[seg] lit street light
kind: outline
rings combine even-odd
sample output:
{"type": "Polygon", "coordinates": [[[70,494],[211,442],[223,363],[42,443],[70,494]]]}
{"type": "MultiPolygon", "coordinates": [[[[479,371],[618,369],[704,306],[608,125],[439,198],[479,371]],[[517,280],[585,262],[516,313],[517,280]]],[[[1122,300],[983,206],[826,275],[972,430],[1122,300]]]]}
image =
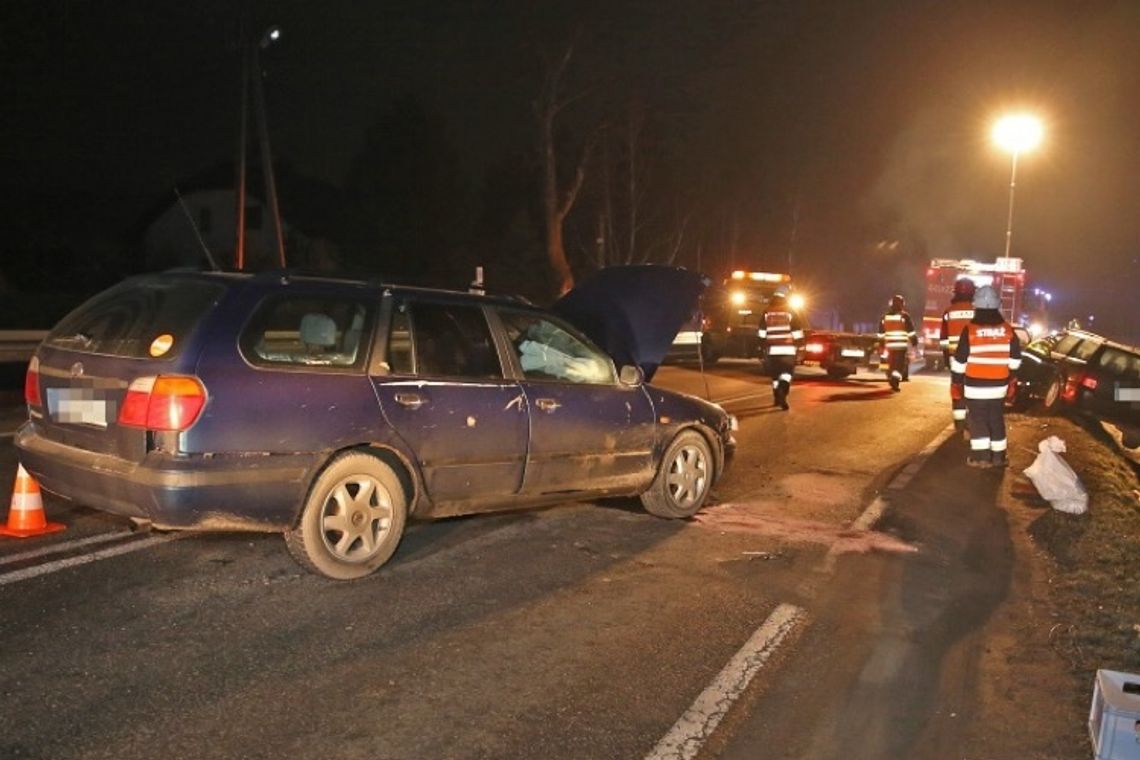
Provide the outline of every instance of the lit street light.
{"type": "Polygon", "coordinates": [[[1011,172],[1005,248],[1005,257],[1009,259],[1011,250],[1013,209],[1018,157],[1021,153],[1031,151],[1039,145],[1043,137],[1044,128],[1039,118],[1027,114],[1014,114],[1003,117],[996,122],[992,135],[995,143],[1001,148],[1011,154],[1011,172]]]}

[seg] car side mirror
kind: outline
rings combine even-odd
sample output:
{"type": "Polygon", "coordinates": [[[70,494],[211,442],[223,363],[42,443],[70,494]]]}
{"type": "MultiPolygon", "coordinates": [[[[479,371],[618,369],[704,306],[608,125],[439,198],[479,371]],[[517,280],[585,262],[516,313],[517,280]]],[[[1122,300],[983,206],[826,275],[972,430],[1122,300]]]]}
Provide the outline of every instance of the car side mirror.
{"type": "Polygon", "coordinates": [[[641,386],[644,382],[644,372],[639,366],[633,365],[623,365],[619,372],[619,380],[624,385],[634,387],[641,386]]]}

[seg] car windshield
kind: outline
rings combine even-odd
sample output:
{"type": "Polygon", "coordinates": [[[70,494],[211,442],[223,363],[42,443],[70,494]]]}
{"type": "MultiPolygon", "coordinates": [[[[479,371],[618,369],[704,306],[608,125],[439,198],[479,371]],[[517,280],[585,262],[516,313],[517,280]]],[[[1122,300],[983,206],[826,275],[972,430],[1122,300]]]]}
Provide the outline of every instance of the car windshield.
{"type": "Polygon", "coordinates": [[[225,286],[219,283],[187,278],[145,277],[126,281],[87,301],[61,320],[45,339],[45,345],[57,348],[132,358],[156,358],[169,359],[176,356],[187,335],[223,294],[225,286]]]}

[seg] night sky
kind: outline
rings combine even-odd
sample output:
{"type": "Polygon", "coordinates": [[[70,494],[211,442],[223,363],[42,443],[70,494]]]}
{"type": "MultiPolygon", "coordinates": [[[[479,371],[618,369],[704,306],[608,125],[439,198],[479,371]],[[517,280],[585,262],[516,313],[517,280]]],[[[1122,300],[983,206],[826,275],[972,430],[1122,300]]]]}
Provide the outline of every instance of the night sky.
{"type": "MultiPolygon", "coordinates": [[[[583,96],[567,109],[565,128],[587,130],[633,96],[654,118],[657,151],[700,236],[701,268],[715,272],[733,264],[792,269],[820,301],[833,302],[855,318],[868,318],[896,290],[921,303],[922,265],[931,257],[994,259],[1004,248],[1010,160],[988,141],[993,118],[1010,107],[1036,110],[1047,122],[1045,144],[1019,162],[1012,254],[1024,258],[1035,282],[1053,292],[1056,317],[1095,315],[1094,330],[1140,342],[1135,293],[1140,285],[1140,3],[1039,0],[1028,2],[659,0],[535,3],[466,0],[222,2],[6,0],[0,8],[0,186],[8,200],[54,194],[96,199],[109,224],[126,225],[181,179],[232,158],[237,133],[238,59],[228,44],[237,9],[245,8],[253,26],[281,25],[284,37],[263,55],[274,153],[306,174],[335,184],[343,182],[370,122],[397,97],[411,92],[443,118],[449,139],[471,177],[535,144],[534,99],[542,50],[577,39],[567,90],[583,96]]],[[[678,263],[697,267],[693,248],[678,263]]]]}

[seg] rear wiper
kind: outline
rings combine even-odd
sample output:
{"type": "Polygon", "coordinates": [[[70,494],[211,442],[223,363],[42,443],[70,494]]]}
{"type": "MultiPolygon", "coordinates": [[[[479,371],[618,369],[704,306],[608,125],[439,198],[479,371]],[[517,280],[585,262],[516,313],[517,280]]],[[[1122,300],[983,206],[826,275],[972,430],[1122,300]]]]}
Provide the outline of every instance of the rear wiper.
{"type": "Polygon", "coordinates": [[[73,343],[78,343],[85,347],[89,347],[94,341],[94,337],[82,332],[78,332],[73,335],[64,337],[58,337],[55,342],[68,344],[73,343]]]}

